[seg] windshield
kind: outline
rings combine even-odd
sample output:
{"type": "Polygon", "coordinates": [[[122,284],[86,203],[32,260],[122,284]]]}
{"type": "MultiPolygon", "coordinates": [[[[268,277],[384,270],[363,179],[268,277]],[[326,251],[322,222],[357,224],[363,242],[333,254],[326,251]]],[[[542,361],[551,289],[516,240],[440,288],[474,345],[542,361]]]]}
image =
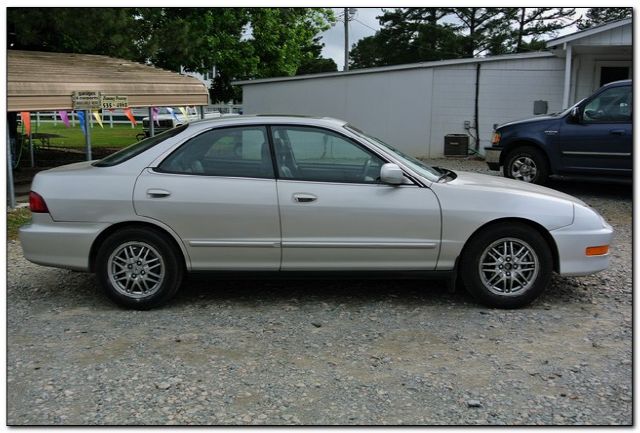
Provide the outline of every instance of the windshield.
{"type": "Polygon", "coordinates": [[[168,130],[152,137],[149,137],[133,144],[94,163],[93,166],[98,167],[109,167],[119,164],[140,154],[158,144],[184,131],[188,127],[188,123],[168,130]]]}
{"type": "Polygon", "coordinates": [[[399,157],[409,166],[417,172],[430,180],[435,181],[442,175],[442,171],[428,165],[416,158],[402,152],[394,147],[375,137],[367,134],[352,125],[347,124],[344,127],[351,132],[356,134],[360,137],[373,144],[381,145],[382,146],[399,157]]]}

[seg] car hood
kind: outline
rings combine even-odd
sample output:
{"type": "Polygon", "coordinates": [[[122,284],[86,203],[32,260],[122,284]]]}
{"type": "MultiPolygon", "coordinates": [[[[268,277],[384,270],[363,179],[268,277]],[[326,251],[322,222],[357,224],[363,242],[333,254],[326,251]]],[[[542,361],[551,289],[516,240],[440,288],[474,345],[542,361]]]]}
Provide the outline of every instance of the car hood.
{"type": "Polygon", "coordinates": [[[542,116],[539,116],[511,121],[500,125],[496,127],[496,130],[506,127],[523,124],[539,123],[557,120],[560,117],[552,115],[546,115],[542,116]]]}
{"type": "Polygon", "coordinates": [[[584,202],[577,198],[553,189],[530,183],[502,177],[462,171],[456,171],[457,178],[450,182],[470,188],[476,188],[482,190],[492,189],[490,190],[502,189],[506,192],[546,196],[566,200],[570,202],[586,206],[584,202]]]}

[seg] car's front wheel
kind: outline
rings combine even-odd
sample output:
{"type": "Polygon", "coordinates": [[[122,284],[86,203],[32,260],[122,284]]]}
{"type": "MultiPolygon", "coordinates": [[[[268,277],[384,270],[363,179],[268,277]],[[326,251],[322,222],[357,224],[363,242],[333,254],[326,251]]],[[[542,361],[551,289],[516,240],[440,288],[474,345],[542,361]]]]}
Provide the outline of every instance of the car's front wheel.
{"type": "Polygon", "coordinates": [[[553,267],[552,256],[548,244],[541,234],[527,225],[514,223],[507,223],[488,227],[473,237],[465,248],[460,263],[461,277],[467,290],[480,302],[490,307],[507,308],[516,308],[528,305],[542,293],[549,285],[553,267]]]}
{"type": "Polygon", "coordinates": [[[182,281],[183,267],[173,246],[165,237],[153,230],[142,228],[131,228],[118,231],[109,236],[103,243],[96,258],[96,271],[97,277],[107,296],[121,306],[138,309],[147,309],[159,306],[167,302],[176,292],[182,281]]]}
{"type": "Polygon", "coordinates": [[[546,182],[549,174],[549,168],[545,156],[536,148],[529,146],[521,146],[511,151],[506,158],[506,163],[504,167],[504,176],[509,178],[542,185],[546,182]]]}

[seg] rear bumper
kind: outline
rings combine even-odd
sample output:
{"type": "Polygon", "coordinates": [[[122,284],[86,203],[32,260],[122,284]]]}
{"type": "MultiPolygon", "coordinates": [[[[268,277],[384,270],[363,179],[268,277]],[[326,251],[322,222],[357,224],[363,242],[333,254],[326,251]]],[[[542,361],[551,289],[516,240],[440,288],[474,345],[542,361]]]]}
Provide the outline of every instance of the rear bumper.
{"type": "Polygon", "coordinates": [[[488,165],[490,169],[496,171],[500,169],[500,156],[502,151],[502,147],[496,147],[490,146],[492,147],[485,147],[485,160],[488,165]]]}
{"type": "Polygon", "coordinates": [[[89,256],[91,247],[97,236],[110,224],[104,223],[62,222],[56,222],[52,220],[49,214],[33,214],[33,222],[20,228],[19,233],[24,256],[28,260],[36,264],[82,271],[89,271],[89,256]]]}

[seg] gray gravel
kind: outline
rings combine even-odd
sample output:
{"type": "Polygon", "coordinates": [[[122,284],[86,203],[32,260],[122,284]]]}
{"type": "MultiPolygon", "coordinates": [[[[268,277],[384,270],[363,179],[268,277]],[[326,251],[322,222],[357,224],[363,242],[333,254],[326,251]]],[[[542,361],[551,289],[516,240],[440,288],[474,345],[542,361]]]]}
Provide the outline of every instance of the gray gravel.
{"type": "MultiPolygon", "coordinates": [[[[552,288],[529,308],[513,311],[490,310],[476,304],[464,293],[449,294],[441,282],[401,281],[201,281],[188,281],[170,306],[149,312],[124,311],[114,306],[100,293],[94,276],[38,266],[24,260],[18,241],[8,244],[8,379],[8,424],[566,424],[632,424],[632,329],[631,188],[627,186],[556,182],[550,186],[578,196],[599,210],[616,229],[610,270],[594,276],[579,278],[554,277],[552,288]]],[[[438,160],[435,164],[456,169],[487,171],[482,161],[438,160]]]]}

